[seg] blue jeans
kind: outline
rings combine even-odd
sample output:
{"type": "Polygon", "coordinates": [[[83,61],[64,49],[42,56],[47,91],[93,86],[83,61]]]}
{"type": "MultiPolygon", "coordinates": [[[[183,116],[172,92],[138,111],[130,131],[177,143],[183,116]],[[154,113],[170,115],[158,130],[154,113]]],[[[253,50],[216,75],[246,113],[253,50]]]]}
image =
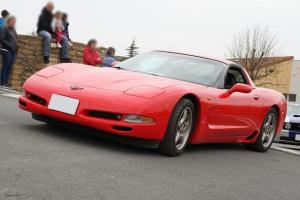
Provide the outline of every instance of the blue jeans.
{"type": "MultiPolygon", "coordinates": [[[[50,54],[50,50],[51,40],[52,38],[50,33],[46,31],[42,31],[38,33],[39,36],[43,38],[43,44],[44,56],[49,56],[50,54]]],[[[62,36],[61,43],[62,48],[61,50],[60,57],[63,58],[68,58],[68,53],[69,49],[68,38],[64,36],[62,36]]]]}
{"type": "Polygon", "coordinates": [[[50,33],[46,31],[42,31],[38,33],[39,36],[43,38],[43,46],[44,56],[48,56],[50,55],[50,51],[51,39],[52,38],[50,33]]]}
{"type": "Polygon", "coordinates": [[[1,50],[2,60],[1,77],[1,86],[8,86],[10,73],[16,57],[16,53],[14,52],[7,51],[3,50],[1,50]]]}
{"type": "Polygon", "coordinates": [[[69,41],[67,37],[63,35],[61,39],[61,42],[60,43],[62,47],[60,54],[60,57],[63,58],[68,58],[69,46],[69,41]]]}

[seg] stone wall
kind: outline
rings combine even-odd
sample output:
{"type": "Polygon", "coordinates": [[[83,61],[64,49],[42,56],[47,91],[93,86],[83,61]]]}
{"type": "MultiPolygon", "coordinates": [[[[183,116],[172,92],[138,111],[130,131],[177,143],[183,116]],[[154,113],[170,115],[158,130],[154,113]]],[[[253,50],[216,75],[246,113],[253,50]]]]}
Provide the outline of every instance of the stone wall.
{"type": "MultiPolygon", "coordinates": [[[[22,86],[26,79],[36,72],[50,65],[58,64],[59,60],[59,53],[60,49],[56,48],[51,48],[50,63],[47,65],[43,63],[42,39],[38,37],[34,36],[18,35],[18,42],[20,47],[17,56],[16,61],[13,67],[11,78],[11,85],[13,89],[20,91],[22,90],[22,86]]],[[[73,63],[82,63],[82,52],[85,45],[80,43],[73,42],[73,47],[70,48],[69,56],[73,63]]],[[[99,48],[100,55],[103,55],[105,51],[105,48],[99,48]]]]}

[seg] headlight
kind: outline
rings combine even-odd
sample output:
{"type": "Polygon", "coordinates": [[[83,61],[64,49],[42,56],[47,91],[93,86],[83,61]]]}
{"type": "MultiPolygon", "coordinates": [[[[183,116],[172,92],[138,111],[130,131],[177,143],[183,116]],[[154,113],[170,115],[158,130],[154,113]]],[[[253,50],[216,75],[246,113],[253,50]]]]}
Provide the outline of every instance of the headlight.
{"type": "Polygon", "coordinates": [[[291,128],[291,124],[289,123],[285,123],[284,125],[284,129],[290,130],[289,129],[291,128]]]}
{"type": "Polygon", "coordinates": [[[144,124],[151,124],[155,122],[154,118],[145,116],[135,115],[133,115],[129,114],[131,115],[126,115],[124,119],[125,122],[135,123],[144,124]]]}

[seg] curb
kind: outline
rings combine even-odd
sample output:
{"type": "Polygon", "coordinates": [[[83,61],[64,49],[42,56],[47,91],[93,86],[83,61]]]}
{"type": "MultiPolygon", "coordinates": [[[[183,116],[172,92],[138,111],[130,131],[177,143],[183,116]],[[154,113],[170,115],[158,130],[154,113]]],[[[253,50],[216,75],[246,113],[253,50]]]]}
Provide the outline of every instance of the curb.
{"type": "Polygon", "coordinates": [[[20,92],[16,91],[12,89],[0,87],[0,91],[5,92],[13,93],[18,94],[23,94],[20,92]]]}

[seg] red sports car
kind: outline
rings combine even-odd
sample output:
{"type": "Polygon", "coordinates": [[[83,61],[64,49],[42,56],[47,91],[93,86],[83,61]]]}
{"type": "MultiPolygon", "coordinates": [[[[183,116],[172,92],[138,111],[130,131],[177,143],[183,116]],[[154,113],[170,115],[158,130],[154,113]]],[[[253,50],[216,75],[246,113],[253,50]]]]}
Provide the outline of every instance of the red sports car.
{"type": "Polygon", "coordinates": [[[187,144],[212,143],[244,143],[247,147],[260,152],[265,152],[270,148],[275,135],[281,131],[285,120],[287,104],[284,97],[278,92],[269,89],[256,87],[244,69],[240,66],[230,61],[171,52],[153,51],[148,53],[142,54],[122,62],[111,68],[107,67],[98,68],[80,64],[61,64],[48,67],[36,73],[25,82],[24,87],[25,94],[19,100],[19,107],[32,113],[34,118],[43,121],[54,120],[65,123],[75,124],[95,129],[111,135],[121,135],[121,137],[136,139],[143,141],[151,141],[161,152],[170,156],[176,156],[182,153],[187,144]]]}

